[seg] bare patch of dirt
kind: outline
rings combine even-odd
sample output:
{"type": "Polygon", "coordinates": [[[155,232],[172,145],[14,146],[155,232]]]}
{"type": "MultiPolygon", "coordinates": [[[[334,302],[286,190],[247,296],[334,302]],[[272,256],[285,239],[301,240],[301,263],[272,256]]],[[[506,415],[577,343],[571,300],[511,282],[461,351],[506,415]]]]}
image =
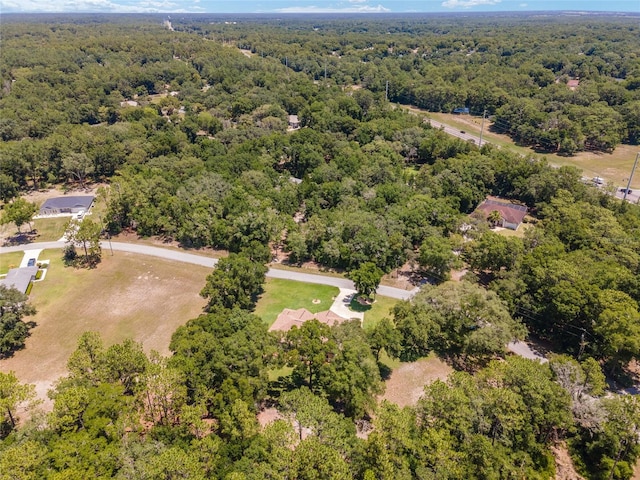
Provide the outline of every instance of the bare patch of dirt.
{"type": "Polygon", "coordinates": [[[389,379],[386,383],[386,390],[381,399],[394,403],[401,407],[415,405],[424,392],[424,387],[436,380],[445,380],[453,370],[448,364],[433,355],[429,357],[421,359],[415,362],[404,363],[399,367],[394,369],[389,379]]]}
{"type": "Polygon", "coordinates": [[[555,480],[584,480],[584,477],[580,476],[577,472],[568,451],[566,444],[563,442],[551,447],[551,449],[555,459],[556,469],[556,473],[555,480]]]}
{"type": "Polygon", "coordinates": [[[283,418],[275,407],[271,407],[263,410],[258,413],[257,418],[262,428],[264,428],[271,423],[279,419],[283,418]]]}
{"type": "Polygon", "coordinates": [[[407,290],[411,290],[422,283],[423,278],[408,261],[399,268],[392,271],[382,277],[381,284],[393,287],[407,290]]]}

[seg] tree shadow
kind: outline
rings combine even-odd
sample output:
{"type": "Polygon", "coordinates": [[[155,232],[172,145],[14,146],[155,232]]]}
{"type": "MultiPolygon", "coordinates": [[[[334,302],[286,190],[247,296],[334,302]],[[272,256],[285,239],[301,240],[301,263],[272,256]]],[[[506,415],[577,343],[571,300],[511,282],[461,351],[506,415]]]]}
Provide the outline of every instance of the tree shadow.
{"type": "Polygon", "coordinates": [[[389,380],[393,371],[393,369],[387,365],[379,361],[377,363],[380,374],[381,380],[385,381],[389,380]]]}
{"type": "Polygon", "coordinates": [[[27,244],[35,242],[38,236],[38,231],[35,229],[29,232],[19,232],[13,236],[9,237],[3,242],[2,246],[7,247],[27,244]]]}
{"type": "Polygon", "coordinates": [[[353,297],[350,302],[349,307],[352,311],[359,313],[363,313],[368,311],[372,308],[372,304],[364,304],[359,301],[357,295],[353,295],[353,297]]]}

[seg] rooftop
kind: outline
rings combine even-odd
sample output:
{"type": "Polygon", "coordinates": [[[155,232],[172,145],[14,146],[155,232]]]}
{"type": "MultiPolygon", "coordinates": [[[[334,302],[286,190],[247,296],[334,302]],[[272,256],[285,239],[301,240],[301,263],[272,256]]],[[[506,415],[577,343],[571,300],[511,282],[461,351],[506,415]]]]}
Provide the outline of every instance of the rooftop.
{"type": "Polygon", "coordinates": [[[10,288],[12,287],[18,290],[22,293],[26,293],[28,287],[30,283],[36,276],[38,269],[37,265],[32,267],[27,267],[11,269],[4,279],[0,279],[0,283],[10,288]]]}
{"type": "Polygon", "coordinates": [[[494,211],[498,211],[503,219],[507,222],[513,224],[520,224],[526,215],[528,210],[526,206],[518,204],[512,203],[510,201],[493,197],[488,197],[475,209],[484,213],[487,215],[494,211]]]}
{"type": "Polygon", "coordinates": [[[47,199],[40,208],[40,212],[43,213],[49,210],[54,210],[78,208],[83,208],[88,211],[95,198],[94,196],[64,196],[62,197],[58,197],[47,199]]]}

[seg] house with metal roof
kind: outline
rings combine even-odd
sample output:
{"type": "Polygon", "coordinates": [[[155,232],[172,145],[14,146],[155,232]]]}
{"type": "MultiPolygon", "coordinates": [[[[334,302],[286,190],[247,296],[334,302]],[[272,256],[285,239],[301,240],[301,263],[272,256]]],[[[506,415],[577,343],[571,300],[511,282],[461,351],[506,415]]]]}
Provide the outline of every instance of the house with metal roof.
{"type": "Polygon", "coordinates": [[[46,200],[40,208],[40,215],[74,214],[82,211],[87,212],[93,204],[95,197],[93,196],[63,196],[61,197],[57,197],[46,200]]]}
{"type": "Polygon", "coordinates": [[[35,278],[39,268],[36,265],[31,267],[14,268],[10,270],[4,279],[0,279],[0,284],[4,285],[9,288],[14,288],[18,290],[22,293],[26,293],[30,284],[35,278]]]}

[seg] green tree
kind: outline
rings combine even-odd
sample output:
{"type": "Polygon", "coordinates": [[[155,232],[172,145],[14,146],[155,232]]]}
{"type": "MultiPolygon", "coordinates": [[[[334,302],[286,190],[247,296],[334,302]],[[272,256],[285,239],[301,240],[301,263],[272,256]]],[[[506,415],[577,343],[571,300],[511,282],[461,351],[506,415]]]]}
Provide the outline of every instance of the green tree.
{"type": "Polygon", "coordinates": [[[330,327],[313,319],[303,323],[299,328],[295,326],[285,334],[285,342],[287,363],[294,368],[293,374],[294,378],[305,382],[312,390],[316,389],[321,366],[327,362],[329,356],[335,353],[336,345],[332,338],[330,327]]]}
{"type": "Polygon", "coordinates": [[[453,247],[451,241],[447,238],[435,236],[430,236],[425,239],[420,247],[418,258],[418,262],[421,267],[425,269],[427,273],[433,275],[438,282],[447,281],[450,277],[450,272],[456,262],[457,257],[453,254],[453,247]]]}
{"type": "Polygon", "coordinates": [[[81,184],[82,188],[84,188],[87,176],[93,173],[95,168],[91,159],[84,153],[71,153],[63,157],[62,162],[63,167],[68,176],[76,178],[81,184]]]}
{"type": "Polygon", "coordinates": [[[111,382],[119,382],[124,388],[126,394],[132,394],[142,387],[140,383],[143,379],[149,367],[149,361],[140,344],[130,339],[125,339],[122,343],[112,345],[105,351],[104,358],[105,380],[111,382]]]}
{"type": "Polygon", "coordinates": [[[336,346],[336,350],[327,362],[320,367],[320,383],[323,391],[332,405],[347,416],[353,418],[362,418],[372,414],[377,404],[377,396],[384,392],[384,387],[376,360],[367,341],[367,336],[358,320],[354,320],[335,325],[331,329],[331,334],[336,346]]]}
{"type": "Polygon", "coordinates": [[[356,269],[349,272],[349,277],[354,283],[357,290],[358,294],[371,298],[375,295],[375,292],[380,283],[382,277],[384,273],[374,262],[365,262],[356,269]]]}
{"type": "Polygon", "coordinates": [[[600,339],[599,355],[608,360],[612,369],[617,370],[624,366],[633,358],[637,358],[640,353],[640,314],[637,303],[625,293],[617,290],[602,290],[599,296],[600,313],[594,323],[593,331],[600,339]]]}
{"type": "Polygon", "coordinates": [[[34,326],[33,322],[24,322],[22,318],[35,314],[36,310],[31,304],[27,302],[28,296],[20,292],[16,289],[5,285],[0,285],[0,358],[9,356],[16,350],[24,346],[24,342],[29,333],[29,329],[34,326]]]}
{"type": "Polygon", "coordinates": [[[174,353],[169,362],[169,366],[179,369],[185,376],[190,400],[207,399],[207,407],[211,413],[218,413],[238,397],[251,406],[264,398],[268,381],[267,370],[275,355],[275,338],[268,331],[266,324],[258,317],[240,309],[228,310],[218,307],[209,313],[188,321],[186,325],[179,327],[173,335],[169,347],[174,353]],[[211,394],[216,395],[212,401],[211,394]]]}
{"type": "Polygon", "coordinates": [[[434,350],[442,354],[452,355],[461,361],[486,361],[494,355],[506,353],[506,344],[515,339],[523,338],[525,330],[521,324],[512,318],[505,306],[495,293],[486,290],[479,286],[466,282],[450,282],[434,287],[424,288],[410,301],[400,303],[394,307],[394,316],[396,327],[403,335],[401,358],[416,358],[434,350]]]}
{"type": "Polygon", "coordinates": [[[0,372],[0,412],[2,412],[2,422],[0,422],[0,438],[3,438],[16,427],[17,418],[16,416],[18,407],[27,402],[32,401],[35,397],[35,386],[31,385],[21,384],[13,371],[6,373],[0,372]]]}
{"type": "MultiPolygon", "coordinates": [[[[72,220],[67,225],[65,231],[65,238],[69,249],[77,244],[82,246],[84,253],[83,263],[89,267],[93,267],[99,263],[101,258],[100,236],[102,232],[102,228],[100,224],[86,217],[79,224],[72,220]]],[[[65,251],[65,259],[71,254],[65,251]]]]}
{"type": "Polygon", "coordinates": [[[226,258],[220,259],[213,272],[207,278],[206,284],[200,295],[209,300],[208,308],[209,312],[218,306],[230,309],[236,307],[247,309],[253,309],[257,300],[257,296],[263,285],[267,268],[264,264],[256,262],[241,254],[231,254],[226,258]]]}
{"type": "Polygon", "coordinates": [[[89,381],[92,385],[97,385],[104,377],[104,364],[105,360],[104,356],[105,350],[101,335],[97,332],[88,331],[82,334],[78,340],[76,350],[72,353],[67,362],[67,368],[72,378],[85,379],[89,381]]]}
{"type": "Polygon", "coordinates": [[[389,356],[397,358],[401,349],[402,336],[391,320],[387,318],[384,318],[371,329],[367,331],[368,342],[373,353],[377,361],[382,350],[384,349],[389,356]]]}
{"type": "Polygon", "coordinates": [[[1,219],[0,220],[0,224],[3,225],[14,222],[19,232],[22,225],[26,223],[30,223],[37,209],[36,205],[22,198],[18,198],[11,203],[5,204],[1,219]]]}

